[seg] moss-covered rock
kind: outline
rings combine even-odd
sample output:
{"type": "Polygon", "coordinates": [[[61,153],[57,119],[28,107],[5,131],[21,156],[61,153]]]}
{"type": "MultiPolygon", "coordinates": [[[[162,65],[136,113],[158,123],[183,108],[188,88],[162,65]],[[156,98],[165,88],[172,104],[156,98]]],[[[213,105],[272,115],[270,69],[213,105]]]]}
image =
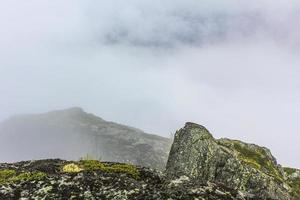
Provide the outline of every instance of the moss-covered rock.
{"type": "Polygon", "coordinates": [[[0,184],[6,183],[8,180],[16,174],[15,170],[6,169],[2,169],[1,171],[0,169],[0,184]]]}
{"type": "Polygon", "coordinates": [[[280,182],[284,182],[285,176],[281,167],[277,164],[276,160],[272,155],[269,149],[253,144],[244,143],[244,142],[236,140],[224,139],[218,139],[220,140],[216,140],[218,144],[228,148],[234,152],[237,156],[237,158],[241,160],[244,164],[250,166],[255,169],[268,175],[271,176],[276,179],[276,181],[280,182]]]}
{"type": "Polygon", "coordinates": [[[287,181],[290,186],[292,189],[292,194],[297,200],[300,199],[300,170],[298,169],[291,168],[285,167],[284,169],[284,173],[285,171],[287,177],[287,181]]]}
{"type": "Polygon", "coordinates": [[[246,197],[256,195],[261,199],[268,199],[289,200],[291,188],[287,183],[285,174],[282,168],[277,164],[276,160],[268,149],[252,144],[248,144],[237,140],[221,139],[214,139],[207,129],[200,125],[192,123],[186,123],[185,127],[176,132],[173,144],[170,153],[166,171],[169,177],[187,176],[193,179],[205,182],[220,182],[231,188],[236,188],[242,191],[246,197]]]}

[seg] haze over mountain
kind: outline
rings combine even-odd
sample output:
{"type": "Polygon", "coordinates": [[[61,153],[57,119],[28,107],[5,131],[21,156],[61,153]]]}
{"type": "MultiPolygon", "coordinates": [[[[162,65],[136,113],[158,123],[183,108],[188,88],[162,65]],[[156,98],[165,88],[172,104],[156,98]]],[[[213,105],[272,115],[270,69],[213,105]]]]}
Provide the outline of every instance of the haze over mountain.
{"type": "Polygon", "coordinates": [[[69,159],[77,159],[86,157],[108,161],[126,162],[144,166],[150,166],[154,168],[163,169],[165,166],[171,143],[170,139],[155,135],[145,133],[141,130],[112,122],[106,121],[92,114],[86,113],[80,108],[69,108],[71,109],[59,110],[41,114],[23,115],[13,117],[1,123],[0,124],[0,157],[0,162],[7,162],[36,159],[54,158],[69,159]]]}

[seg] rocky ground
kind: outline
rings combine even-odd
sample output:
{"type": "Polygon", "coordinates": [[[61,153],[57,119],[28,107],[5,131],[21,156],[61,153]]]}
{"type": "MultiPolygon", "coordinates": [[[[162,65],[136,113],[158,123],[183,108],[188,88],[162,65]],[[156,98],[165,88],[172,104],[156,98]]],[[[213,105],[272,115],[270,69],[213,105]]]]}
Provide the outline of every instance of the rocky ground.
{"type": "Polygon", "coordinates": [[[120,200],[129,199],[200,199],[210,199],[215,200],[224,199],[226,200],[243,199],[242,194],[235,190],[230,189],[221,184],[194,182],[187,177],[183,176],[177,179],[168,179],[163,173],[148,168],[116,163],[101,163],[97,161],[89,160],[74,162],[59,160],[40,160],[36,161],[21,162],[12,164],[0,164],[0,199],[63,199],[116,199],[120,200]]]}
{"type": "Polygon", "coordinates": [[[192,123],[187,123],[184,127],[176,132],[174,140],[169,156],[165,172],[156,171],[150,168],[121,163],[107,162],[85,159],[78,161],[68,161],[55,159],[47,160],[28,161],[9,164],[4,163],[0,164],[0,200],[20,199],[24,200],[29,199],[99,199],[103,200],[108,199],[122,200],[131,199],[159,199],[174,200],[178,199],[211,200],[300,200],[300,170],[291,168],[284,168],[280,166],[267,148],[230,139],[215,139],[205,127],[192,123]]]}

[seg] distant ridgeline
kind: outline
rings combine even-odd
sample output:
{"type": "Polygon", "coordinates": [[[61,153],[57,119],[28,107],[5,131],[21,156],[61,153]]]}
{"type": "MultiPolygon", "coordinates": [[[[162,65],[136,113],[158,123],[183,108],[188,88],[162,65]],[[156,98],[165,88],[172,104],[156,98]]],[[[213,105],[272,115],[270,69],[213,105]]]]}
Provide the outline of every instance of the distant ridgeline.
{"type": "Polygon", "coordinates": [[[158,169],[164,170],[171,144],[170,139],[146,133],[138,129],[115,123],[106,121],[92,114],[86,113],[80,108],[70,108],[70,109],[54,111],[42,114],[24,115],[13,117],[1,123],[0,124],[0,152],[6,152],[0,154],[0,162],[12,162],[24,160],[51,158],[57,158],[73,160],[88,156],[95,159],[100,159],[104,161],[122,162],[145,166],[158,169]]]}

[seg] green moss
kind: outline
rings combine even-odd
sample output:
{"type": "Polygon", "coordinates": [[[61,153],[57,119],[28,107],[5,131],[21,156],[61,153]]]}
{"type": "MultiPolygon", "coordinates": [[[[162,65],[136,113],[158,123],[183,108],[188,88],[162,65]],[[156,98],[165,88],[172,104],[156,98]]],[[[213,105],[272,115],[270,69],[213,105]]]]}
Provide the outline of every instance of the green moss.
{"type": "Polygon", "coordinates": [[[5,170],[0,170],[0,184],[2,184],[6,182],[13,176],[16,174],[15,170],[3,169],[5,170]]]}
{"type": "Polygon", "coordinates": [[[286,174],[289,175],[290,175],[296,172],[297,170],[297,169],[286,167],[283,168],[286,174]]]}
{"type": "Polygon", "coordinates": [[[25,172],[18,174],[20,175],[14,176],[9,180],[13,182],[24,181],[28,181],[39,180],[46,176],[46,174],[42,172],[37,172],[38,171],[34,172],[25,172]]]}
{"type": "Polygon", "coordinates": [[[22,181],[26,181],[39,180],[44,177],[46,176],[46,174],[41,172],[24,172],[17,174],[15,170],[0,170],[0,184],[10,183],[22,181]]]}
{"type": "Polygon", "coordinates": [[[283,182],[283,178],[281,174],[277,168],[272,161],[273,160],[268,159],[266,155],[265,150],[261,148],[252,149],[248,147],[247,146],[235,141],[233,145],[234,149],[239,152],[239,156],[241,160],[242,160],[254,168],[264,172],[265,173],[271,176],[276,180],[280,182],[283,182]]]}
{"type": "MultiPolygon", "coordinates": [[[[296,199],[300,199],[300,177],[296,177],[294,178],[290,178],[288,179],[288,183],[292,189],[292,194],[296,199]]],[[[288,176],[290,176],[294,173],[297,172],[297,169],[286,167],[283,168],[285,172],[288,176]]]]}
{"type": "Polygon", "coordinates": [[[85,170],[91,170],[89,171],[96,170],[103,170],[105,168],[104,164],[97,160],[81,160],[80,163],[81,168],[83,168],[85,170]]]}
{"type": "Polygon", "coordinates": [[[289,181],[289,184],[292,189],[292,195],[298,199],[300,199],[300,177],[296,178],[292,180],[289,181]]]}
{"type": "Polygon", "coordinates": [[[110,173],[123,173],[131,175],[134,178],[139,178],[139,172],[135,166],[128,164],[110,164],[112,165],[101,163],[100,161],[94,160],[83,160],[81,161],[80,162],[80,167],[84,169],[85,170],[93,171],[94,170],[99,170],[110,173]]]}
{"type": "Polygon", "coordinates": [[[128,164],[112,164],[114,165],[106,166],[105,167],[104,171],[108,172],[117,173],[124,173],[128,174],[137,179],[138,177],[139,179],[139,172],[135,166],[128,164]]]}
{"type": "Polygon", "coordinates": [[[277,167],[273,162],[273,161],[269,159],[265,149],[261,147],[254,148],[250,148],[248,144],[245,144],[240,141],[236,140],[230,140],[224,139],[226,140],[222,140],[218,141],[218,145],[219,144],[232,150],[233,150],[238,153],[238,157],[241,161],[250,166],[268,175],[273,177],[277,182],[284,182],[283,177],[277,167]]]}

